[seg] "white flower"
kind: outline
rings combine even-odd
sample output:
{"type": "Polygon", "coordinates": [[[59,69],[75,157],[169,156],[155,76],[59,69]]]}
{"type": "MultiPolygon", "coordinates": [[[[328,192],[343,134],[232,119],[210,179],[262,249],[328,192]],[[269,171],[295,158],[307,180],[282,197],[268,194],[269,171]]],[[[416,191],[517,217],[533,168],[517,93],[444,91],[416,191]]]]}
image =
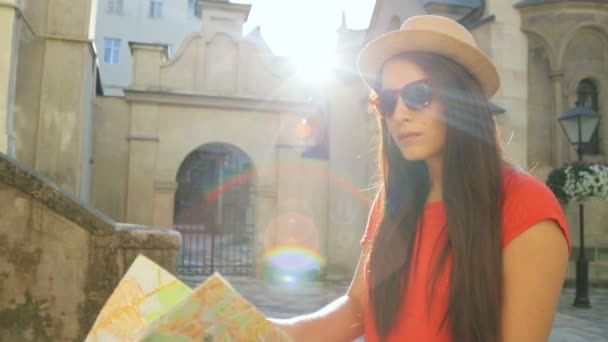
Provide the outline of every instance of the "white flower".
{"type": "Polygon", "coordinates": [[[576,202],[582,202],[592,197],[603,199],[608,199],[608,166],[597,164],[591,164],[576,173],[571,165],[563,169],[566,176],[566,180],[562,189],[568,198],[576,202]]]}

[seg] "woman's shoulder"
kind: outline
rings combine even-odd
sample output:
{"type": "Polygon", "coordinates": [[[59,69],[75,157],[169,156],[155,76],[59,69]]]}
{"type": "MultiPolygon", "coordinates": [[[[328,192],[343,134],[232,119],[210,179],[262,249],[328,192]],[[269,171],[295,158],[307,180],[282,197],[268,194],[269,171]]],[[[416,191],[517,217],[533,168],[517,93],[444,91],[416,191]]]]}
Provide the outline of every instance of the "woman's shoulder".
{"type": "Polygon", "coordinates": [[[516,237],[535,224],[545,220],[553,220],[562,230],[569,241],[569,238],[566,218],[559,202],[553,193],[546,184],[529,173],[511,166],[503,166],[503,172],[504,196],[502,216],[503,226],[503,247],[516,237]]]}
{"type": "Polygon", "coordinates": [[[542,200],[556,200],[555,196],[546,184],[536,177],[525,171],[509,165],[505,165],[502,169],[503,181],[503,189],[505,197],[505,202],[511,199],[525,200],[530,201],[535,199],[542,200]]]}

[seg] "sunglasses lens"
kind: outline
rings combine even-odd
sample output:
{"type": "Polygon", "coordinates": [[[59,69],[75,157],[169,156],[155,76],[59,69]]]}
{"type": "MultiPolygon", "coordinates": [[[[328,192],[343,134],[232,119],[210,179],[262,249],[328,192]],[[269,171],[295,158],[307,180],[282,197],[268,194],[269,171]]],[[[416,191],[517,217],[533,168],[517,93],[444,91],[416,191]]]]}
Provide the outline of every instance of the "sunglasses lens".
{"type": "Polygon", "coordinates": [[[390,117],[394,113],[396,105],[398,99],[397,95],[391,92],[381,92],[378,96],[378,103],[377,110],[381,115],[383,117],[390,117]]]}
{"type": "Polygon", "coordinates": [[[370,97],[370,102],[377,115],[382,118],[388,118],[394,114],[399,96],[400,96],[405,105],[411,110],[421,110],[428,106],[432,98],[432,90],[428,82],[418,81],[403,88],[400,95],[393,91],[387,90],[381,91],[370,97]]]}
{"type": "Polygon", "coordinates": [[[404,103],[411,109],[416,110],[420,110],[428,106],[431,101],[432,96],[432,92],[430,86],[425,83],[414,83],[404,88],[401,95],[404,103]]]}

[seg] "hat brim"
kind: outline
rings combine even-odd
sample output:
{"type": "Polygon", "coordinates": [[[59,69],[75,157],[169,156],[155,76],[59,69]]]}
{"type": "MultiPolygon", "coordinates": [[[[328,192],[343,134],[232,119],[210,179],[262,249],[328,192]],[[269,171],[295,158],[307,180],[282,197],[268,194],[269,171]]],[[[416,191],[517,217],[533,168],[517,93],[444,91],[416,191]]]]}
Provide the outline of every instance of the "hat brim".
{"type": "Polygon", "coordinates": [[[389,59],[402,53],[415,51],[435,53],[444,56],[465,67],[478,81],[484,94],[489,98],[497,92],[500,86],[500,77],[495,65],[486,54],[477,48],[467,43],[444,34],[437,32],[425,30],[408,29],[387,33],[369,43],[359,54],[358,65],[361,76],[370,88],[375,85],[384,64],[389,59]]]}

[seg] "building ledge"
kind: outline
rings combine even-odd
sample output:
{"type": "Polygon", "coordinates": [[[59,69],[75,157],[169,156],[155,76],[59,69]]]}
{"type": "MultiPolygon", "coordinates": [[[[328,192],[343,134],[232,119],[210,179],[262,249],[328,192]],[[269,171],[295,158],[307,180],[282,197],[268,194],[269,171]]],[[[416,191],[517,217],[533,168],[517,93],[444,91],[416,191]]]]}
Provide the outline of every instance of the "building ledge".
{"type": "Polygon", "coordinates": [[[608,4],[608,0],[520,0],[512,6],[515,8],[522,8],[549,4],[564,3],[578,3],[576,4],[585,3],[589,3],[608,4]]]}
{"type": "Polygon", "coordinates": [[[465,27],[469,30],[473,30],[479,27],[484,25],[495,21],[496,17],[493,13],[492,15],[487,16],[474,21],[466,24],[465,27]]]}
{"type": "Polygon", "coordinates": [[[274,99],[250,97],[232,97],[217,95],[193,93],[182,93],[159,89],[141,90],[132,88],[125,90],[126,100],[129,102],[135,102],[152,103],[168,105],[177,105],[203,107],[211,108],[244,110],[244,111],[292,113],[310,113],[314,108],[312,103],[300,100],[293,99],[274,99]]]}

